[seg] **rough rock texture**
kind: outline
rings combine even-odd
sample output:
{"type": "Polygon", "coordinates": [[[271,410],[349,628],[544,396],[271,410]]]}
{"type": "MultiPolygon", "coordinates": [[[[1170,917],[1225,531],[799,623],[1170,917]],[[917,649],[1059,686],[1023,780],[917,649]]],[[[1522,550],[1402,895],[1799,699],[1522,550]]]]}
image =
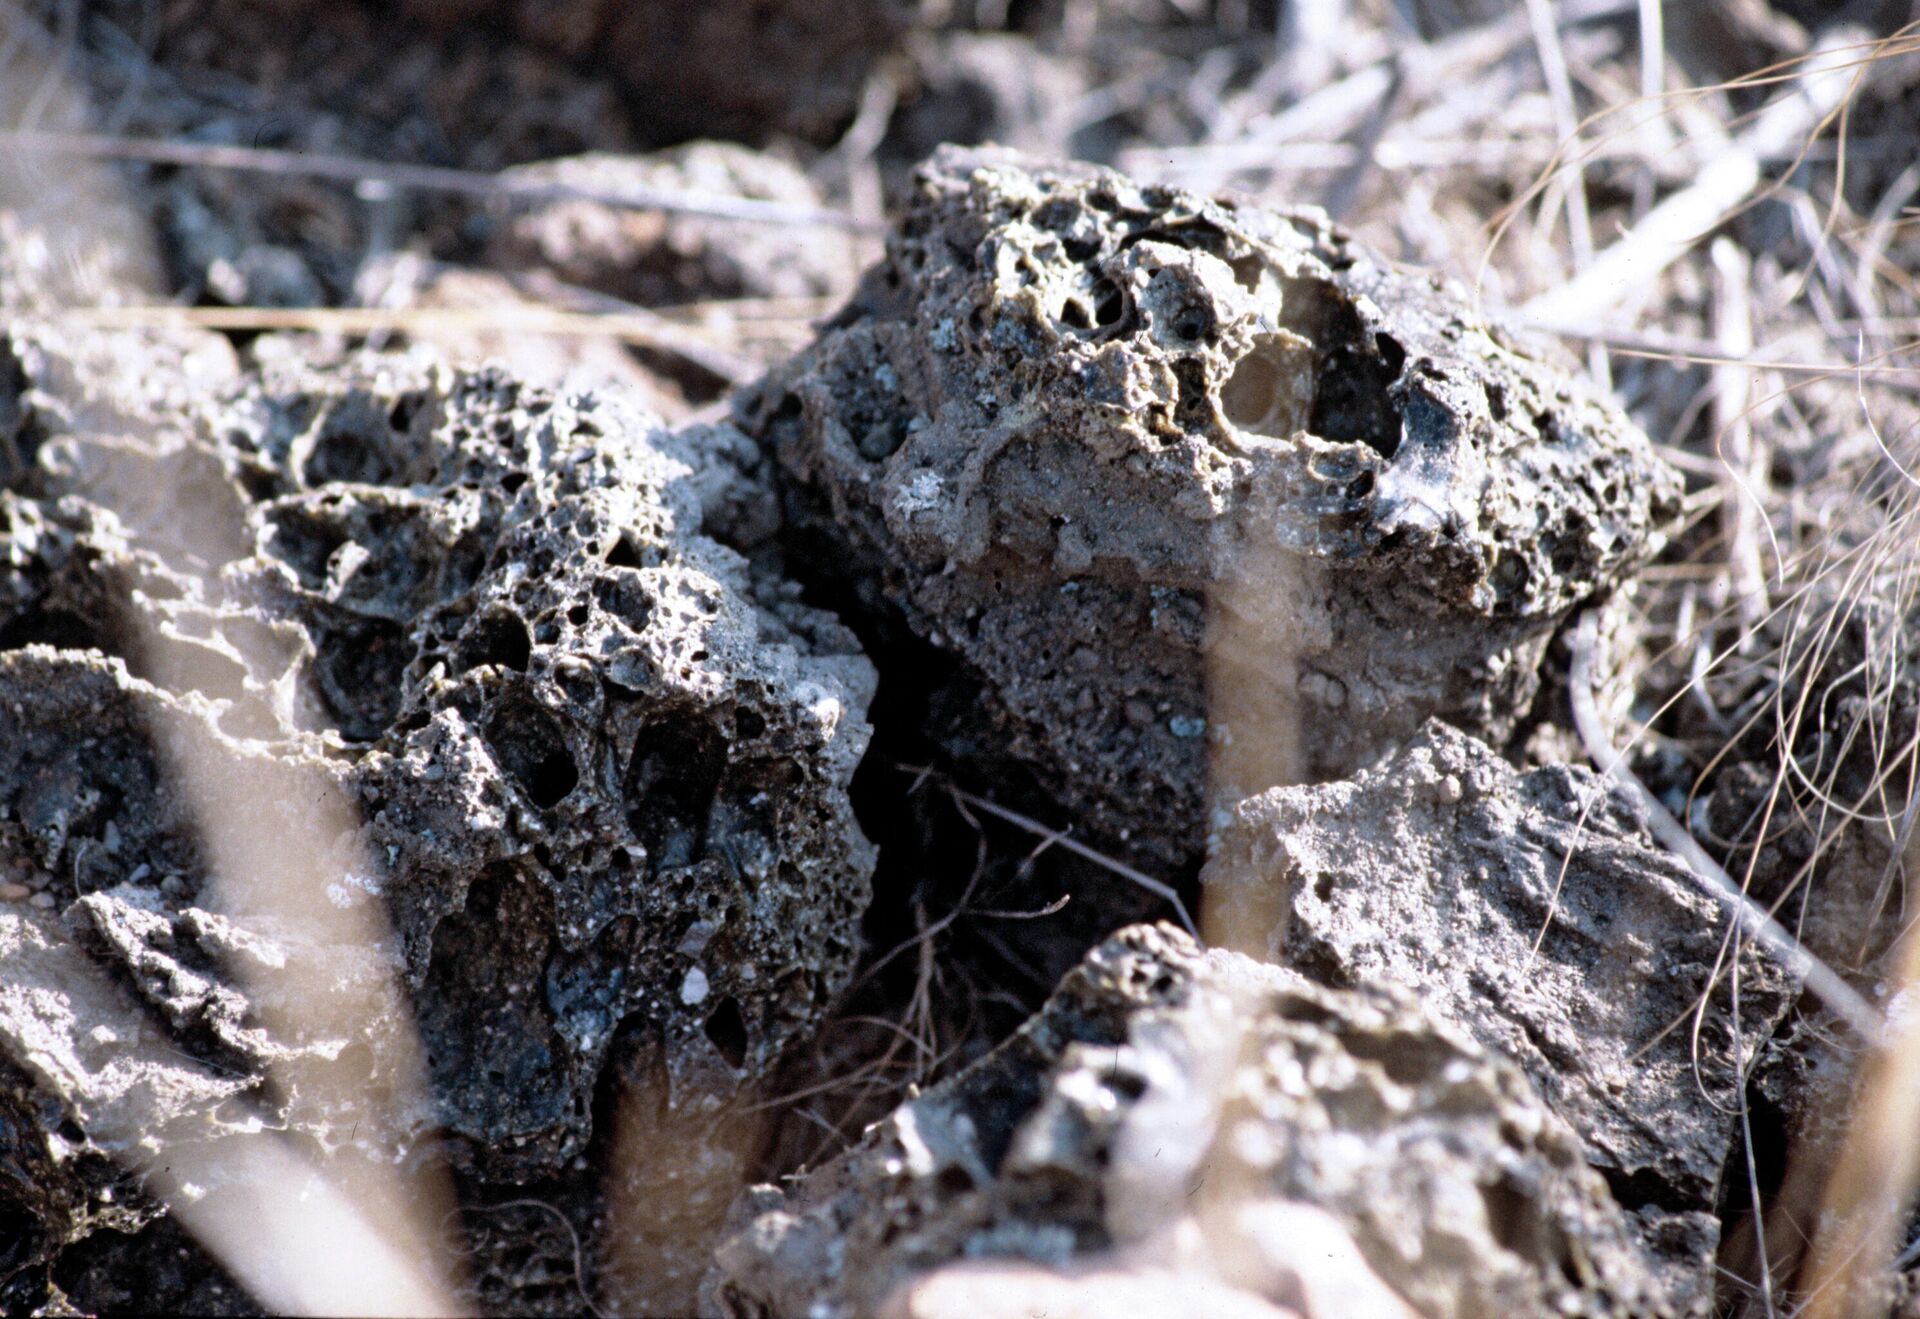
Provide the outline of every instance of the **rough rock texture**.
{"type": "Polygon", "coordinates": [[[1024,761],[1080,825],[1163,859],[1191,859],[1200,847],[1209,746],[1221,800],[1271,785],[1344,774],[1415,731],[1430,713],[1501,739],[1530,704],[1546,640],[1574,605],[1608,589],[1656,547],[1679,485],[1632,425],[1476,315],[1459,287],[1393,269],[1314,212],[1276,213],[1148,186],[1096,167],[1035,165],[1004,152],[946,150],[922,168],[886,260],[817,345],[740,402],[739,416],[783,464],[797,520],[874,580],[913,631],[952,652],[968,695],[949,744],[1024,761]]]}
{"type": "Polygon", "coordinates": [[[1022,1259],[1052,1266],[1149,1240],[1193,1219],[1207,1239],[1250,1206],[1305,1202],[1344,1224],[1371,1270],[1425,1314],[1663,1314],[1630,1229],[1572,1133],[1541,1101],[1518,1070],[1394,990],[1325,990],[1288,971],[1222,951],[1207,952],[1164,924],[1130,927],[1094,950],[1035,1018],[989,1058],[878,1123],[861,1146],[783,1195],[767,1187],[721,1250],[706,1293],[709,1311],[735,1315],[866,1315],[921,1272],[958,1259],[1022,1259]]]}
{"type": "MultiPolygon", "coordinates": [[[[801,298],[843,293],[855,280],[854,252],[847,235],[823,228],[796,228],[618,208],[595,201],[562,200],[527,208],[507,221],[489,254],[496,264],[539,267],[567,281],[648,306],[721,298],[801,298]]],[[[612,195],[630,191],[769,201],[804,210],[821,208],[824,200],[803,172],[781,157],[722,142],[697,142],[648,156],[588,155],[523,166],[507,173],[513,180],[560,185],[612,195]]]]}
{"type": "Polygon", "coordinates": [[[436,1092],[433,1111],[395,1115],[394,1149],[432,1125],[470,1178],[509,1182],[558,1173],[586,1148],[595,1093],[614,1038],[646,1037],[668,1110],[719,1102],[758,1078],[818,1017],[851,968],[872,860],[846,802],[873,674],[847,631],[701,530],[761,535],[772,509],[730,480],[753,447],[726,427],[670,435],[615,397],[555,396],[496,372],[461,373],[398,358],[229,381],[221,395],[129,337],[88,339],[89,357],[16,324],[0,340],[0,874],[30,900],[0,916],[8,969],[0,1026],[10,1120],[0,1132],[0,1224],[33,1224],[28,1246],[0,1252],[0,1286],[31,1287],[55,1248],[97,1219],[106,1166],[54,1148],[94,1148],[89,1108],[131,1087],[151,1092],[151,1128],[201,1130],[257,1120],[220,1104],[236,1092],[325,1147],[398,1081],[382,1022],[326,1019],[397,966],[425,1052],[436,1092]],[[108,1061],[128,1077],[108,1083],[58,1060],[106,1047],[68,972],[102,966],[141,999],[150,1049],[108,1061]],[[371,902],[392,918],[390,943],[316,947],[298,920],[305,907],[353,912],[371,902]],[[350,1071],[345,1110],[303,1108],[300,1067],[350,1071]],[[315,1007],[327,1029],[288,1034],[285,1013],[315,1007]],[[294,987],[286,967],[322,968],[320,989],[294,987]]]}
{"type": "Polygon", "coordinates": [[[1681,1291],[1703,1308],[1711,1299],[1722,1173],[1738,1135],[1740,1061],[1773,1030],[1792,997],[1788,975],[1755,949],[1740,959],[1739,1049],[1732,1038],[1725,917],[1677,859],[1657,846],[1628,800],[1587,769],[1556,765],[1521,775],[1484,745],[1436,721],[1393,758],[1345,783],[1267,791],[1238,805],[1205,874],[1210,928],[1225,942],[1337,986],[1394,981],[1415,988],[1423,1002],[1519,1063],[1548,1102],[1573,1127],[1681,1291]],[[1695,1007],[1712,982],[1709,1006],[1693,1030],[1695,1007]]]}

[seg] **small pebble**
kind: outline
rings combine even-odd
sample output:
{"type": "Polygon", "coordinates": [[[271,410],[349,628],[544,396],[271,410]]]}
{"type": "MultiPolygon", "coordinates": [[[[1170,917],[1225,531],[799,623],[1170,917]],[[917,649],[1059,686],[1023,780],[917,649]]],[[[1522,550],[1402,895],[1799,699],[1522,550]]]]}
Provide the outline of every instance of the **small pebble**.
{"type": "Polygon", "coordinates": [[[0,901],[7,902],[18,902],[28,898],[32,891],[26,885],[16,882],[0,883],[0,901]]]}
{"type": "Polygon", "coordinates": [[[698,1005],[708,997],[710,990],[709,981],[703,970],[697,966],[687,972],[680,991],[680,998],[683,1004],[690,1006],[698,1005]]]}
{"type": "Polygon", "coordinates": [[[28,900],[30,905],[36,908],[44,910],[51,909],[56,905],[56,900],[52,893],[44,891],[33,893],[28,900]]]}

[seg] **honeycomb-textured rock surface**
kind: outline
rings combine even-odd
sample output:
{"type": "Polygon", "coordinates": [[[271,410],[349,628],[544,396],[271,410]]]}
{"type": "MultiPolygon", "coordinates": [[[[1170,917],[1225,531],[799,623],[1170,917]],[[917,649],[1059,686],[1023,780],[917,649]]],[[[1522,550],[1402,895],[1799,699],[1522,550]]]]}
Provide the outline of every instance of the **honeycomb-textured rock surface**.
{"type": "Polygon", "coordinates": [[[723,1101],[757,1080],[816,1020],[851,968],[872,862],[845,795],[866,735],[872,672],[849,633],[701,529],[751,530],[757,504],[728,477],[753,447],[726,427],[670,435],[616,397],[558,396],[505,376],[380,357],[325,371],[290,367],[204,391],[170,359],[123,340],[78,359],[18,326],[0,346],[0,879],[19,906],[0,905],[0,935],[12,947],[0,1015],[6,1105],[27,1112],[0,1144],[0,1224],[31,1224],[33,1246],[0,1257],[0,1285],[30,1286],[58,1245],[90,1227],[106,1164],[45,1153],[50,1141],[87,1149],[126,1136],[90,1130],[88,1110],[131,1086],[151,1092],[154,1132],[218,1130],[250,1120],[222,1103],[237,1092],[322,1146],[390,1122],[395,1152],[431,1127],[471,1178],[508,1182],[559,1174],[586,1149],[596,1088],[616,1035],[649,1037],[668,1110],[723,1101]],[[141,1001],[148,1046],[112,1063],[130,1076],[108,1081],[57,1060],[107,1048],[70,978],[103,969],[141,1001]],[[344,1002],[397,968],[412,998],[394,1021],[288,1037],[285,996],[344,1002]],[[372,902],[392,920],[391,941],[364,947],[316,946],[298,932],[304,906],[351,910],[372,902]],[[435,1089],[430,1110],[382,1113],[401,1066],[386,1051],[412,1019],[435,1089]],[[303,1107],[301,1067],[354,1075],[343,1109],[303,1107]],[[224,856],[252,898],[240,904],[211,874],[224,856]],[[321,991],[294,989],[288,967],[320,968],[321,991]],[[343,811],[340,833],[313,836],[329,802],[343,811]]]}
{"type": "Polygon", "coordinates": [[[1546,641],[1575,604],[1608,590],[1661,543],[1659,530],[1677,510],[1678,480],[1629,422],[1478,316],[1458,286],[1392,268],[1314,212],[1278,213],[1149,186],[1097,167],[1037,165],[1005,152],[944,149],[921,169],[884,261],[815,346],[740,402],[739,415],[783,465],[795,519],[880,589],[914,632],[953,654],[969,692],[949,746],[1024,761],[1080,826],[1164,860],[1192,859],[1204,834],[1209,749],[1221,801],[1272,785],[1343,775],[1408,736],[1432,713],[1499,740],[1529,707],[1546,641]]]}
{"type": "MultiPolygon", "coordinates": [[[[1703,1308],[1711,1302],[1723,1169],[1738,1137],[1742,1048],[1732,1042],[1726,917],[1679,860],[1656,844],[1629,801],[1588,769],[1556,765],[1520,774],[1483,744],[1435,721],[1393,758],[1342,783],[1271,790],[1237,805],[1205,875],[1211,929],[1230,944],[1336,986],[1391,981],[1416,989],[1423,1002],[1520,1064],[1544,1098],[1581,1135],[1590,1163],[1604,1174],[1674,1281],[1703,1308]],[[1711,987],[1708,1007],[1693,1030],[1697,1001],[1711,987]]],[[[1790,979],[1776,961],[1750,949],[1741,957],[1738,1027],[1747,1042],[1769,1036],[1792,999],[1790,979]]]]}
{"type": "Polygon", "coordinates": [[[1040,1013],[990,1057],[878,1123],[861,1146],[784,1194],[765,1187],[719,1252],[706,1303],[713,1314],[871,1315],[891,1292],[924,1271],[962,1258],[1027,1260],[1054,1267],[1151,1237],[1185,1218],[1242,1212],[1250,1202],[1304,1202],[1345,1225],[1370,1269],[1423,1313],[1468,1316],[1527,1314],[1664,1314],[1666,1299],[1647,1290],[1639,1249],[1603,1181],[1584,1164],[1579,1140],[1539,1099],[1521,1072],[1394,990],[1326,990],[1288,971],[1222,951],[1206,952],[1171,926],[1131,926],[1089,954],[1040,1013]]]}
{"type": "MultiPolygon", "coordinates": [[[[846,292],[857,273],[849,237],[829,229],[745,223],[616,207],[597,201],[567,199],[526,208],[505,221],[489,255],[494,264],[538,267],[570,282],[650,307],[702,299],[815,297],[846,292]]],[[[801,210],[821,209],[825,202],[805,174],[785,159],[727,142],[696,142],[647,156],[587,155],[518,167],[506,175],[516,181],[568,187],[611,196],[634,192],[774,202],[801,210]]]]}

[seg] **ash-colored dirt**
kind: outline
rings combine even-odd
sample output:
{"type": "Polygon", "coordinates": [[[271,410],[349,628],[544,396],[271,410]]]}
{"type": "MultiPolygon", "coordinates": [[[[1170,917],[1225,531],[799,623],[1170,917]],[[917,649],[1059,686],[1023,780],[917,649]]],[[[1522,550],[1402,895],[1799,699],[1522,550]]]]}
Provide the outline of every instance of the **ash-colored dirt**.
{"type": "Polygon", "coordinates": [[[966,716],[942,733],[952,751],[1023,763],[1081,828],[1162,862],[1193,859],[1205,834],[1209,757],[1218,801],[1281,783],[1343,776],[1412,734],[1433,714],[1498,741],[1530,708],[1545,644],[1574,605],[1607,592],[1657,548],[1677,507],[1678,481],[1629,421],[1479,316],[1457,285],[1397,270],[1312,211],[1278,212],[1136,183],[1103,168],[1041,165],[1005,152],[944,149],[920,170],[886,258],[819,342],[741,402],[738,415],[781,463],[793,517],[848,561],[814,570],[880,582],[886,610],[957,660],[966,716]]]}
{"type": "MultiPolygon", "coordinates": [[[[879,1123],[858,1148],[784,1192],[765,1187],[721,1249],[706,1293],[709,1314],[811,1314],[827,1319],[881,1312],[887,1297],[929,1270],[961,1260],[1031,1262],[1058,1270],[1095,1256],[1122,1259],[1191,1219],[1228,1260],[1258,1236],[1234,1221],[1251,1207],[1312,1205],[1343,1224],[1371,1271],[1422,1313],[1467,1316],[1539,1314],[1648,1316],[1670,1312],[1667,1299],[1649,1286],[1646,1260],[1601,1178],[1584,1165],[1580,1140],[1541,1100],[1519,1070],[1393,989],[1329,990],[1287,970],[1198,945],[1168,925],[1128,927],[1091,952],[1039,1014],[990,1057],[879,1123]]],[[[1260,1271],[1244,1267],[1215,1277],[1230,1287],[1260,1271]]]]}

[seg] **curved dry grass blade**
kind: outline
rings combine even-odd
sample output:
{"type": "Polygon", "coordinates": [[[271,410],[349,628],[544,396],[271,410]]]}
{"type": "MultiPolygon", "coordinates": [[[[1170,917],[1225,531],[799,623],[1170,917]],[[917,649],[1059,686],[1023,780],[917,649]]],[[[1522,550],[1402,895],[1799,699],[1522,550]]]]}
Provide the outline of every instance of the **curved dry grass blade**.
{"type": "Polygon", "coordinates": [[[1570,686],[1576,726],[1590,757],[1602,773],[1618,781],[1642,808],[1656,837],[1685,862],[1703,889],[1721,905],[1742,935],[1762,946],[1803,982],[1809,991],[1867,1041],[1879,1040],[1884,1025],[1880,1014],[1735,883],[1625,765],[1602,724],[1592,688],[1596,622],[1594,611],[1587,611],[1569,636],[1572,653],[1570,686]]]}

